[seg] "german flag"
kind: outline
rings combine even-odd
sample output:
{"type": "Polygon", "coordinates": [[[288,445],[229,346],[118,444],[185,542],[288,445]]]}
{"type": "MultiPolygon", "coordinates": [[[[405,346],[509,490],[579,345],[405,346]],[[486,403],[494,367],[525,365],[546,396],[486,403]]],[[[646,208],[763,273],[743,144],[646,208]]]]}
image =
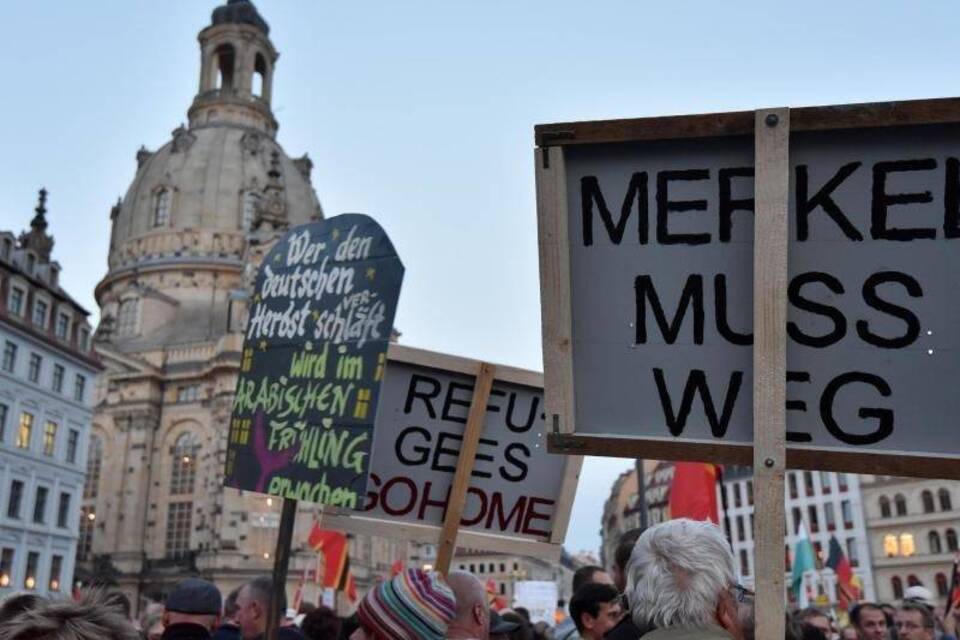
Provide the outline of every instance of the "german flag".
{"type": "Polygon", "coordinates": [[[341,532],[324,530],[320,528],[319,523],[315,522],[308,539],[308,544],[316,551],[323,554],[325,570],[322,585],[326,588],[333,588],[346,593],[352,603],[357,600],[357,596],[354,578],[350,569],[349,550],[347,536],[341,532]]]}
{"type": "Polygon", "coordinates": [[[686,518],[719,524],[716,488],[718,469],[714,464],[687,462],[675,462],[674,473],[670,491],[669,503],[671,519],[686,518]]]}

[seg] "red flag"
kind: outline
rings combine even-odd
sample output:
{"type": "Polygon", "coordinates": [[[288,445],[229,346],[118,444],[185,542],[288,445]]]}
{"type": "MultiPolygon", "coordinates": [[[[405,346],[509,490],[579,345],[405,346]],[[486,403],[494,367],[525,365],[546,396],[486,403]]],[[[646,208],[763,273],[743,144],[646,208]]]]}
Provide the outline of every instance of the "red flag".
{"type": "Polygon", "coordinates": [[[391,577],[395,577],[404,571],[404,562],[398,559],[392,563],[391,568],[391,577]]]}
{"type": "Polygon", "coordinates": [[[719,525],[716,489],[717,469],[715,465],[702,463],[684,462],[675,462],[674,467],[674,474],[670,490],[669,506],[671,519],[688,518],[695,520],[708,520],[719,525]]]}
{"type": "Polygon", "coordinates": [[[325,567],[323,582],[324,587],[346,592],[348,596],[352,601],[356,599],[356,592],[354,580],[350,568],[348,548],[348,542],[345,534],[341,532],[324,530],[315,522],[308,539],[308,544],[316,551],[323,554],[325,567]]]}
{"type": "Polygon", "coordinates": [[[952,569],[952,573],[950,589],[945,614],[949,614],[951,610],[960,607],[960,552],[956,552],[955,558],[952,569]]]}

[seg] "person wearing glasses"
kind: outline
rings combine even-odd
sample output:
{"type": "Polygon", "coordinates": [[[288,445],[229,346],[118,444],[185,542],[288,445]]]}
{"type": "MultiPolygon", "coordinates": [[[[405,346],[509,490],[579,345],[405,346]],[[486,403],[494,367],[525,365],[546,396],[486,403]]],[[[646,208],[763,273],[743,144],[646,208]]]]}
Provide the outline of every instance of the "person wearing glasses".
{"type": "Polygon", "coordinates": [[[752,592],[737,584],[735,578],[735,560],[730,547],[719,527],[711,523],[678,518],[647,529],[639,538],[628,568],[630,588],[628,594],[632,616],[639,626],[654,626],[655,630],[643,636],[644,640],[743,640],[744,636],[738,612],[740,604],[752,598],[752,592]]]}
{"type": "Polygon", "coordinates": [[[894,617],[898,640],[935,640],[935,620],[932,610],[923,603],[909,600],[905,600],[896,611],[894,617]]]}

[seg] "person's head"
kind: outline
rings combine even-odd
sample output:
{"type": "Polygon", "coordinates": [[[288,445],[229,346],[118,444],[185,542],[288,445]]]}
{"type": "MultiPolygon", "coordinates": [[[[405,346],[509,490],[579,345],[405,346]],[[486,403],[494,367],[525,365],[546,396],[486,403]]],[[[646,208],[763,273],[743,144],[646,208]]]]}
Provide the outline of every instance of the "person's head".
{"type": "Polygon", "coordinates": [[[447,635],[448,627],[456,615],[458,607],[453,590],[439,573],[423,571],[419,569],[408,569],[370,589],[360,603],[356,611],[360,627],[350,636],[351,640],[443,640],[447,635]]]}
{"type": "Polygon", "coordinates": [[[486,592],[483,585],[478,578],[467,572],[459,571],[453,571],[448,574],[447,581],[454,593],[457,605],[455,618],[449,625],[448,637],[476,637],[485,638],[489,631],[489,613],[486,596],[486,592]]]}
{"type": "Polygon", "coordinates": [[[326,640],[338,638],[341,630],[341,621],[333,610],[324,606],[315,608],[304,616],[300,626],[302,633],[306,636],[308,640],[326,640]]]}
{"type": "MultiPolygon", "coordinates": [[[[240,588],[237,598],[237,610],[235,619],[244,640],[255,638],[266,631],[271,595],[274,591],[272,579],[267,576],[262,576],[253,579],[240,588]]],[[[282,586],[277,592],[277,600],[276,605],[278,622],[286,609],[286,597],[282,586]]]]}
{"type": "Polygon", "coordinates": [[[852,626],[846,626],[841,629],[840,634],[840,640],[859,640],[859,636],[857,630],[852,626]]]}
{"type": "Polygon", "coordinates": [[[860,640],[886,640],[888,628],[886,615],[879,605],[872,603],[862,603],[855,606],[850,612],[850,619],[852,624],[856,629],[859,636],[860,640]]]}
{"type": "Polygon", "coordinates": [[[896,611],[894,617],[898,640],[934,640],[935,622],[933,613],[930,608],[919,602],[906,600],[896,611]]]}
{"type": "Polygon", "coordinates": [[[628,566],[628,581],[631,586],[628,596],[633,612],[634,621],[641,627],[651,622],[658,628],[684,627],[701,628],[718,623],[737,639],[741,636],[738,620],[737,597],[732,590],[735,586],[735,564],[731,549],[720,529],[715,524],[685,519],[678,519],[661,523],[646,530],[639,538],[628,566]]]}
{"type": "Polygon", "coordinates": [[[831,630],[830,616],[822,610],[816,607],[808,607],[796,613],[796,620],[802,625],[806,624],[817,628],[823,631],[826,636],[830,638],[831,630]]]}
{"type": "Polygon", "coordinates": [[[102,593],[94,592],[85,595],[80,602],[69,600],[42,601],[36,606],[22,611],[18,616],[0,622],[0,638],[7,640],[139,640],[139,635],[130,621],[121,614],[116,607],[106,604],[102,593]]]}
{"type": "Polygon", "coordinates": [[[168,596],[164,604],[163,621],[164,628],[177,624],[193,624],[201,626],[212,632],[219,624],[221,617],[222,597],[218,588],[210,582],[197,578],[189,578],[178,583],[168,596]]]}
{"type": "Polygon", "coordinates": [[[236,588],[228,594],[223,604],[223,622],[234,622],[236,618],[238,610],[238,606],[237,601],[240,588],[236,588]]]}
{"type": "Polygon", "coordinates": [[[613,581],[603,568],[595,565],[587,565],[576,570],[573,577],[572,586],[573,593],[576,593],[584,584],[593,583],[600,583],[613,584],[613,581]]]}
{"type": "Polygon", "coordinates": [[[147,640],[161,640],[164,629],[163,620],[163,611],[154,611],[144,615],[141,620],[141,630],[143,637],[147,640]]]}
{"type": "Polygon", "coordinates": [[[570,603],[570,614],[581,637],[585,639],[596,640],[600,639],[619,622],[622,612],[617,589],[611,585],[598,583],[589,583],[582,586],[572,597],[570,603]]]}
{"type": "MultiPolygon", "coordinates": [[[[492,609],[488,612],[489,618],[489,632],[488,636],[489,640],[514,640],[515,636],[525,622],[513,613],[506,614],[513,618],[508,620],[504,615],[503,617],[496,611],[492,609]]],[[[516,635],[517,639],[522,636],[516,635]]],[[[523,640],[530,640],[530,638],[526,638],[523,640]]],[[[530,635],[532,639],[532,631],[530,635]]]]}
{"type": "Polygon", "coordinates": [[[35,594],[29,593],[23,593],[7,597],[0,606],[0,622],[13,618],[24,612],[32,609],[43,604],[46,601],[41,597],[35,594]]]}
{"type": "Polygon", "coordinates": [[[626,569],[636,542],[643,531],[640,527],[628,531],[621,535],[615,549],[613,563],[611,567],[610,575],[613,582],[617,589],[622,592],[626,590],[627,580],[627,574],[626,569]]]}
{"type": "Polygon", "coordinates": [[[830,636],[829,634],[818,627],[816,627],[808,623],[803,623],[799,625],[799,634],[800,640],[829,640],[830,636]]]}

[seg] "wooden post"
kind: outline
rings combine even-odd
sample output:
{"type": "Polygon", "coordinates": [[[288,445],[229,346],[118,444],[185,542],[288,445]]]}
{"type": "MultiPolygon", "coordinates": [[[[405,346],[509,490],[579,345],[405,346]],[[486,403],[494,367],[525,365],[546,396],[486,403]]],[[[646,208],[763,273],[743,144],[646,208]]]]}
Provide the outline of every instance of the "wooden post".
{"type": "Polygon", "coordinates": [[[789,109],[781,108],[755,112],[755,224],[753,277],[754,315],[753,386],[755,526],[756,638],[784,638],[784,519],[786,336],[789,166],[789,109]]]}
{"type": "Polygon", "coordinates": [[[457,535],[482,430],[495,371],[494,365],[482,361],[479,365],[456,471],[451,490],[440,538],[436,569],[442,574],[447,575],[455,551],[457,535]]]}
{"type": "Polygon", "coordinates": [[[282,510],[274,559],[274,564],[272,576],[273,589],[267,614],[266,640],[277,640],[280,620],[279,601],[281,594],[285,594],[288,568],[291,550],[292,535],[294,527],[298,501],[289,499],[282,499],[282,510]]]}

